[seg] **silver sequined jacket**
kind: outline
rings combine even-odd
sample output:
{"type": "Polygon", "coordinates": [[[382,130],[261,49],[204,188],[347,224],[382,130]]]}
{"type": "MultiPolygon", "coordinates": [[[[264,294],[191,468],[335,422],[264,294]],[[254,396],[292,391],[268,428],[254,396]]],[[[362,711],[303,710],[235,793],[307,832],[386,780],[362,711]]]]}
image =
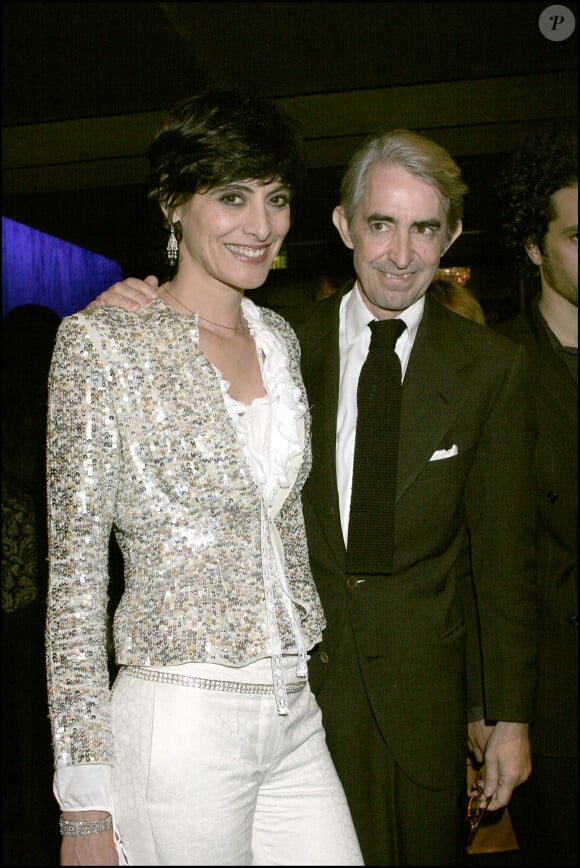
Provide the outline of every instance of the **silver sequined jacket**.
{"type": "MultiPolygon", "coordinates": [[[[113,525],[123,555],[125,590],[114,617],[116,663],[140,665],[171,665],[195,660],[240,666],[267,655],[268,641],[261,564],[261,498],[225,407],[216,370],[200,351],[197,316],[180,316],[157,299],[149,308],[133,314],[114,307],[93,308],[63,319],[59,330],[49,379],[48,462],[49,550],[50,575],[47,624],[47,677],[56,766],[113,761],[106,639],[109,533],[113,525]]],[[[321,639],[324,618],[309,566],[300,494],[310,468],[310,416],[304,412],[305,448],[298,476],[274,521],[283,546],[288,589],[297,604],[305,646],[309,649],[321,639]]],[[[287,356],[287,364],[305,409],[307,402],[300,373],[299,344],[288,324],[274,312],[260,308],[260,318],[287,356]]],[[[279,631],[283,649],[296,648],[291,622],[280,605],[279,631]]]]}

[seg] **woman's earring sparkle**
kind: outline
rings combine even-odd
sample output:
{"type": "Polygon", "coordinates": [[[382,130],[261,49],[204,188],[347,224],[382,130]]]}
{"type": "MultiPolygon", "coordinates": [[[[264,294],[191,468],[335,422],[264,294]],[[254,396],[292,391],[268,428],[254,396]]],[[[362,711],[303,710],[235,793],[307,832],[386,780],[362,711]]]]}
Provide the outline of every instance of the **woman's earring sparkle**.
{"type": "Polygon", "coordinates": [[[170,226],[170,233],[169,238],[167,244],[167,255],[169,263],[171,266],[175,265],[178,259],[178,243],[173,222],[170,226]]]}

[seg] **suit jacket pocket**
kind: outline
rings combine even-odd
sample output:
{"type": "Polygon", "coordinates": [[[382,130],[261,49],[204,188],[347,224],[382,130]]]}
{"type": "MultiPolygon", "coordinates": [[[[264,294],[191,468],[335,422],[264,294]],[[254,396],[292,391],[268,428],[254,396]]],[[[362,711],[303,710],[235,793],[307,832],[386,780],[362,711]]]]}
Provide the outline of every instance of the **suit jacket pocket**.
{"type": "Polygon", "coordinates": [[[458,454],[437,460],[429,460],[424,466],[416,478],[416,483],[434,479],[450,477],[456,474],[467,474],[475,455],[475,446],[463,450],[460,444],[458,454]]]}

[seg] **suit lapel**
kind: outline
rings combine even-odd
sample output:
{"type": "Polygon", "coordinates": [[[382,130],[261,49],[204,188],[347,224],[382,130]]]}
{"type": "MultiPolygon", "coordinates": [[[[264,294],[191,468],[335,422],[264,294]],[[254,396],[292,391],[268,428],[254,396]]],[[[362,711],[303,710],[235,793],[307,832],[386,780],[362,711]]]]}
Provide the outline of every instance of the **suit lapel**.
{"type": "MultiPolygon", "coordinates": [[[[471,359],[462,342],[451,333],[449,320],[438,303],[426,297],[424,315],[418,330],[403,384],[401,411],[399,458],[397,481],[397,501],[411,484],[439,446],[457,413],[468,387],[462,385],[464,379],[456,373],[471,363],[471,359]]],[[[449,448],[455,444],[449,443],[444,448],[449,448]]]]}
{"type": "Polygon", "coordinates": [[[345,551],[340,520],[339,500],[336,479],[336,431],[340,364],[338,336],[340,298],[344,293],[339,292],[326,301],[318,302],[315,313],[307,322],[296,327],[302,349],[302,371],[308,397],[312,420],[312,469],[304,491],[304,495],[316,517],[328,541],[330,550],[334,552],[338,560],[344,559],[345,551]]]}

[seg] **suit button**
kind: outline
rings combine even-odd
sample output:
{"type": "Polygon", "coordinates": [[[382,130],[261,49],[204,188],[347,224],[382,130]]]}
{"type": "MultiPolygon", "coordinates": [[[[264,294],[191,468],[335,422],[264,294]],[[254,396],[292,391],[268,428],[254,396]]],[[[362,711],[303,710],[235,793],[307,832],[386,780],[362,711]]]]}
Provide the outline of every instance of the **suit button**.
{"type": "Polygon", "coordinates": [[[577,627],[578,625],[578,617],[575,613],[569,617],[569,625],[577,627]]]}
{"type": "Polygon", "coordinates": [[[347,584],[348,588],[352,590],[356,589],[358,582],[357,578],[353,575],[349,575],[347,579],[347,584]]]}
{"type": "Polygon", "coordinates": [[[320,653],[320,658],[321,662],[325,663],[325,664],[329,662],[329,658],[326,652],[322,651],[320,653]]]}
{"type": "Polygon", "coordinates": [[[549,490],[551,491],[548,491],[546,497],[549,502],[554,503],[557,501],[559,496],[557,492],[553,490],[549,490]]]}

